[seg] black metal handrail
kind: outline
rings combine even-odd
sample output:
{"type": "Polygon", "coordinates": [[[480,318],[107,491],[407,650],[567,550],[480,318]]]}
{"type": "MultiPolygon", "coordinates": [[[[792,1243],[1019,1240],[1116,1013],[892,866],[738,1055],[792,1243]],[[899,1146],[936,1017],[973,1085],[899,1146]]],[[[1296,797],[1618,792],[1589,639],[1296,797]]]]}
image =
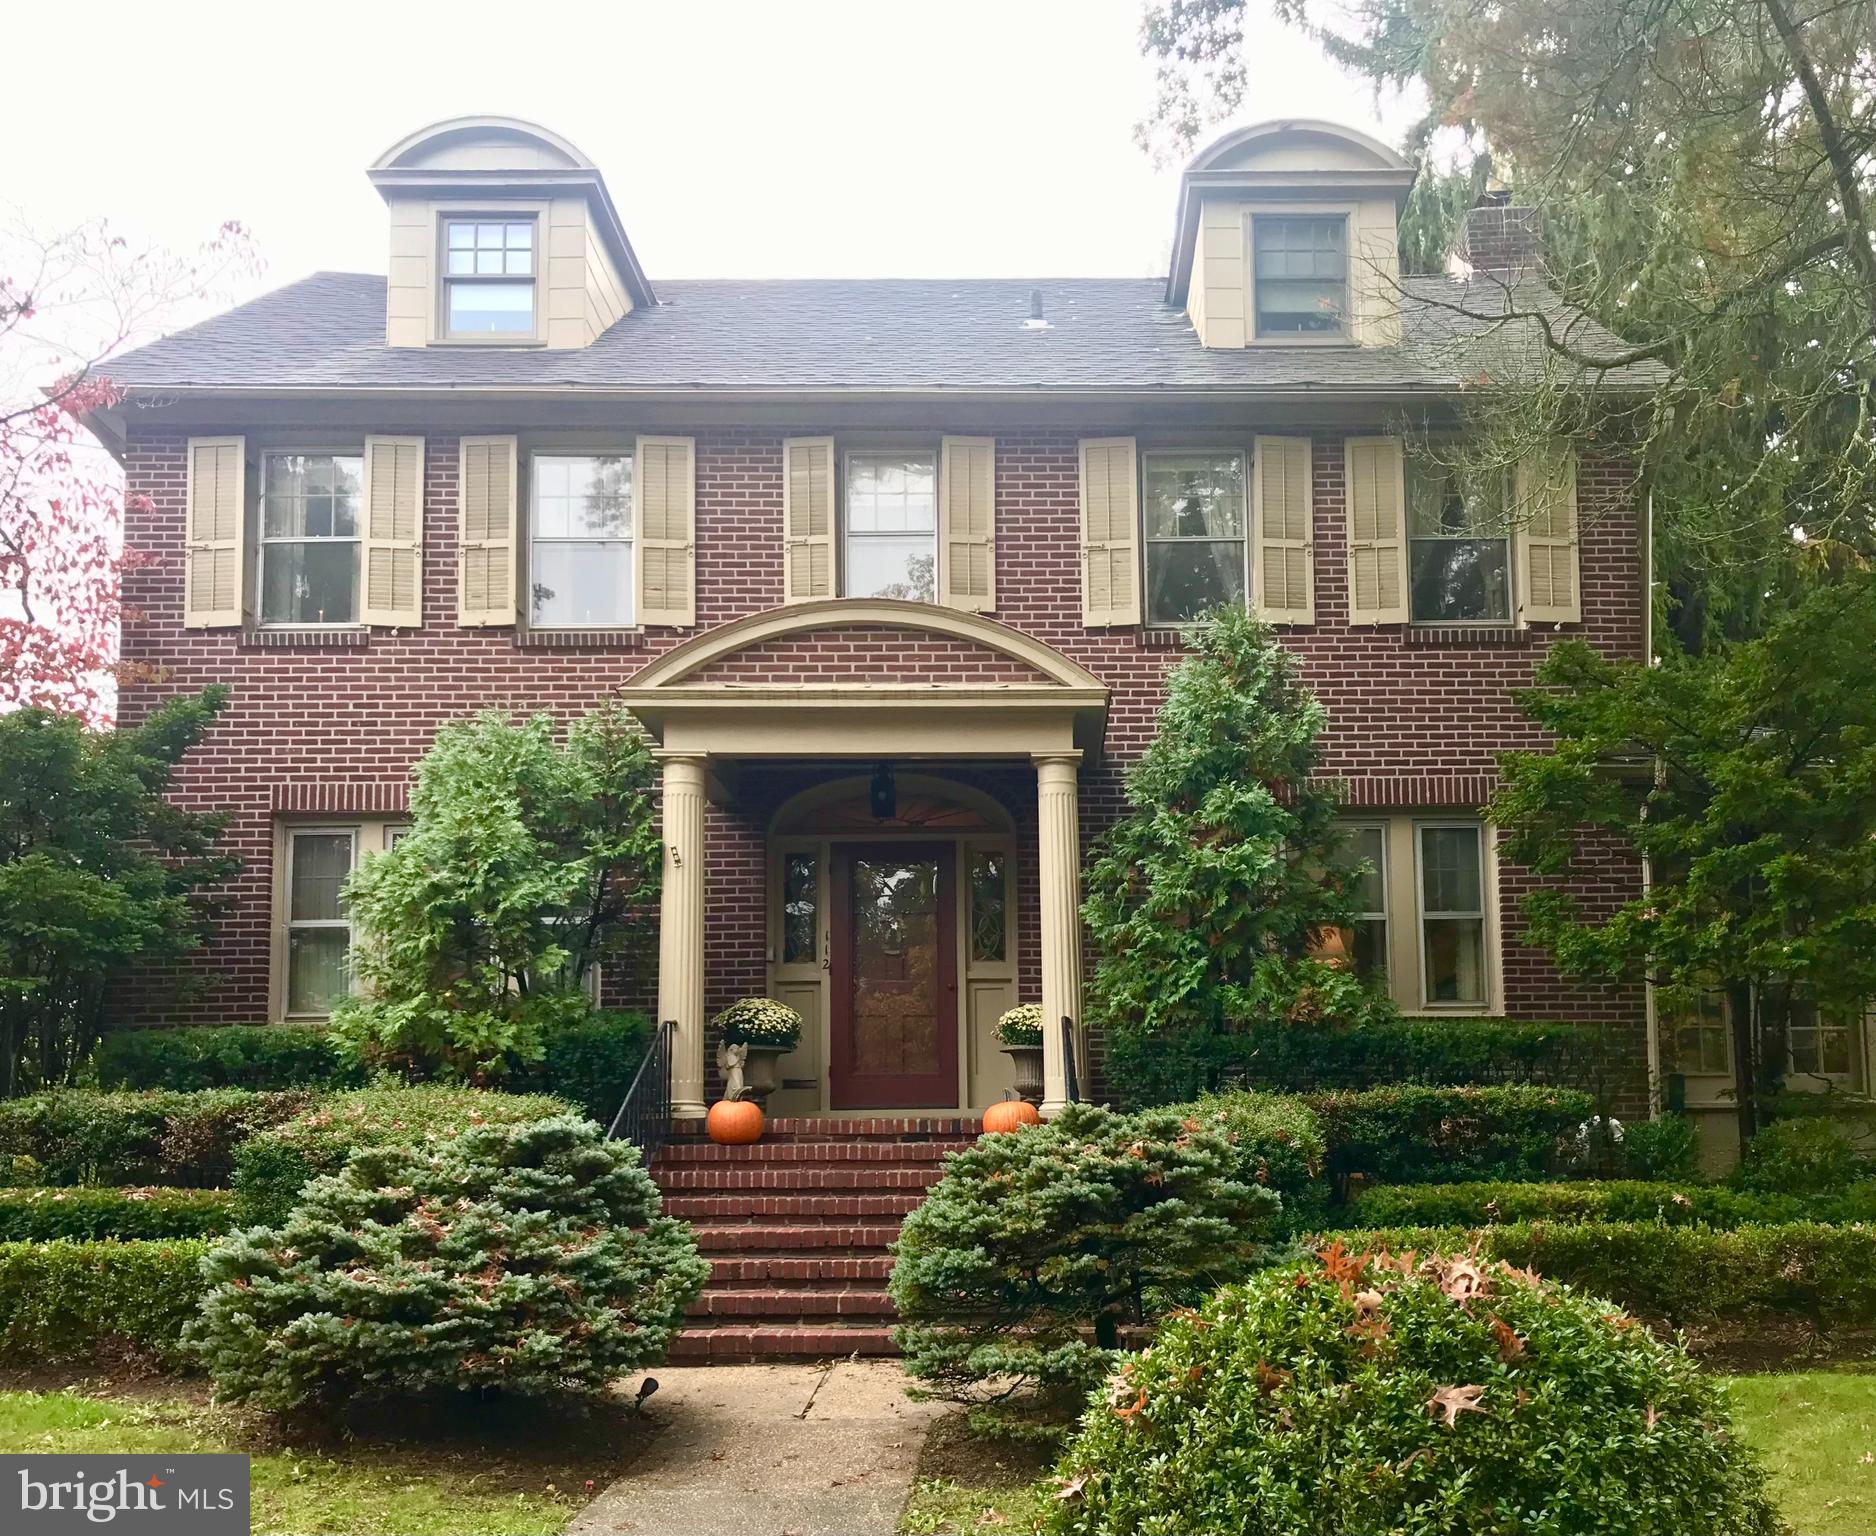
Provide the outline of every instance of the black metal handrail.
{"type": "Polygon", "coordinates": [[[647,1166],[671,1136],[671,1086],[675,1021],[661,1022],[607,1131],[607,1139],[625,1139],[638,1148],[643,1165],[647,1166]]]}
{"type": "Polygon", "coordinates": [[[1080,1096],[1073,1020],[1064,1015],[1061,1020],[1065,1092],[1065,1100],[1070,1103],[1080,1102],[1080,1096]]]}

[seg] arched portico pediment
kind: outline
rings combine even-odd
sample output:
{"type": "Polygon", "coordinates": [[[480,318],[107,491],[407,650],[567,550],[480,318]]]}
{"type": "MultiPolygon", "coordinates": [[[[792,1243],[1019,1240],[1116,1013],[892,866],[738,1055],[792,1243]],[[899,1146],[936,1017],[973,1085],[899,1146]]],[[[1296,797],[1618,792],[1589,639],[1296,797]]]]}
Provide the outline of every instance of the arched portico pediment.
{"type": "Polygon", "coordinates": [[[704,632],[646,664],[621,691],[622,700],[666,748],[718,757],[1012,756],[1069,750],[1098,751],[1105,724],[1107,689],[1092,673],[1046,643],[987,617],[930,604],[886,599],[831,599],[766,610],[704,632]]]}

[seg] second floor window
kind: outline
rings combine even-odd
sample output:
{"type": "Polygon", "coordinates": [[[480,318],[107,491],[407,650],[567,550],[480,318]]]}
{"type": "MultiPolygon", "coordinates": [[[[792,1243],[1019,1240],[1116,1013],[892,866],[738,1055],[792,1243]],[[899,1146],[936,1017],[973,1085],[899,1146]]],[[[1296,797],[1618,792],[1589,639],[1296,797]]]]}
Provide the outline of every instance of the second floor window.
{"type": "Polygon", "coordinates": [[[1245,460],[1240,453],[1207,451],[1148,452],[1142,456],[1143,503],[1145,511],[1147,623],[1168,625],[1191,622],[1218,605],[1244,603],[1247,589],[1247,513],[1245,460]]]}
{"type": "Polygon", "coordinates": [[[869,453],[847,454],[843,564],[846,597],[879,597],[931,602],[936,598],[936,462],[933,454],[869,453]]]}
{"type": "Polygon", "coordinates": [[[530,622],[537,627],[618,627],[633,623],[633,461],[629,455],[536,454],[530,461],[530,622]]]}
{"type": "Polygon", "coordinates": [[[359,531],[363,460],[361,455],[272,453],[262,459],[260,579],[260,614],[263,625],[351,625],[358,619],[359,531]]]}
{"type": "Polygon", "coordinates": [[[1405,472],[1410,542],[1410,618],[1416,622],[1508,622],[1511,617],[1510,543],[1504,478],[1496,477],[1484,488],[1462,488],[1452,468],[1408,461],[1405,472]]]}
{"type": "Polygon", "coordinates": [[[532,338],[536,331],[535,300],[535,222],[531,219],[451,219],[444,222],[444,327],[447,338],[532,338]]]}
{"type": "Polygon", "coordinates": [[[1252,222],[1255,331],[1257,338],[1343,336],[1347,327],[1347,293],[1346,218],[1341,216],[1315,217],[1256,216],[1252,222]]]}

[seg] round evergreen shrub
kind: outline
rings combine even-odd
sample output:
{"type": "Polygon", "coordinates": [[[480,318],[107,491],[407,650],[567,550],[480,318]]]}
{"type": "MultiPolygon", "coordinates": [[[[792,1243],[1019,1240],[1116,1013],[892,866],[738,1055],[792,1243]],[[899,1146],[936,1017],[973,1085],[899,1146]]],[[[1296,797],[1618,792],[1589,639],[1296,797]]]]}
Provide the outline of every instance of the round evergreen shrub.
{"type": "Polygon", "coordinates": [[[1025,1415],[1067,1416],[1108,1370],[1126,1328],[1152,1323],[1161,1313],[1253,1268],[1281,1203],[1275,1192],[1239,1181],[1236,1155],[1219,1130],[1198,1118],[1160,1110],[1130,1117],[1078,1103],[1044,1124],[985,1138],[947,1161],[945,1174],[900,1230],[890,1288],[901,1323],[896,1335],[909,1373],[934,1394],[978,1406],[1020,1398],[1025,1415]]]}
{"type": "Polygon", "coordinates": [[[1319,1227],[1328,1215],[1330,1189],[1325,1177],[1327,1148],[1317,1116],[1300,1097],[1268,1093],[1233,1091],[1206,1096],[1179,1111],[1218,1128],[1232,1148],[1240,1181],[1277,1191],[1283,1201],[1279,1229],[1291,1235],[1319,1227]]]}
{"type": "Polygon", "coordinates": [[[1325,1531],[1395,1536],[1578,1536],[1702,1531],[1707,1536],[1772,1536],[1783,1529],[1752,1456],[1732,1435],[1721,1389],[1684,1355],[1605,1303],[1511,1268],[1466,1257],[1354,1256],[1333,1245],[1300,1270],[1272,1272],[1222,1291],[1199,1311],[1171,1319],[1152,1348],[1114,1374],[1090,1404],[1064,1461],[1048,1529],[1060,1536],[1135,1536],[1203,1530],[1214,1536],[1311,1536],[1325,1531]]]}
{"type": "Polygon", "coordinates": [[[1743,1187],[1768,1193],[1825,1194],[1841,1192],[1857,1180],[1864,1171],[1850,1132],[1838,1121],[1820,1116],[1806,1116],[1777,1121],[1759,1131],[1747,1144],[1738,1177],[1743,1187]]]}
{"type": "Polygon", "coordinates": [[[566,1116],[518,1124],[484,1124],[426,1141],[364,1148],[338,1174],[315,1179],[282,1227],[245,1229],[214,1245],[203,1261],[208,1290],[184,1340],[226,1397],[277,1411],[332,1412],[349,1400],[484,1389],[525,1397],[600,1393],[616,1376],[661,1358],[708,1273],[687,1223],[661,1215],[659,1194],[630,1147],[611,1142],[588,1120],[566,1116]]]}

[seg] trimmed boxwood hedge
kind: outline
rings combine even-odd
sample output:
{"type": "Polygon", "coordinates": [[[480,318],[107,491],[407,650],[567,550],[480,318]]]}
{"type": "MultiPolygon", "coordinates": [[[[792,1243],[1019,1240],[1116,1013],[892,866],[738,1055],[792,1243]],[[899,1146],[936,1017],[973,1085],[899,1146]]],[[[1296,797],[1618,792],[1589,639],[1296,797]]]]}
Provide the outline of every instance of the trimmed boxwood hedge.
{"type": "Polygon", "coordinates": [[[66,1089],[0,1102],[0,1165],[15,1163],[38,1185],[156,1185],[207,1188],[226,1186],[232,1173],[234,1148],[251,1135],[279,1124],[303,1109],[313,1095],[301,1089],[264,1093],[226,1088],[196,1092],[164,1090],[135,1093],[66,1089]]]}
{"type": "Polygon", "coordinates": [[[201,1240],[78,1242],[0,1242],[0,1358],[14,1364],[33,1365],[91,1357],[101,1346],[128,1343],[148,1348],[168,1363],[179,1361],[181,1332],[207,1289],[200,1265],[208,1244],[201,1240]]]}
{"type": "Polygon", "coordinates": [[[233,1225],[236,1197],[232,1191],[208,1189],[43,1187],[0,1189],[0,1242],[70,1239],[150,1239],[220,1235],[233,1225]]]}
{"type": "Polygon", "coordinates": [[[603,1126],[609,1124],[617,1111],[648,1048],[652,1033],[652,1022],[642,1014],[620,1010],[600,1013],[583,1022],[558,1026],[546,1035],[542,1060],[523,1069],[507,1086],[518,1092],[550,1094],[575,1105],[603,1126]]]}
{"type": "Polygon", "coordinates": [[[451,1135],[471,1125],[522,1123],[576,1112],[568,1103],[552,1097],[437,1086],[366,1089],[322,1099],[297,1116],[244,1142],[235,1150],[233,1180],[241,1223],[276,1225],[286,1220],[306,1182],[315,1175],[338,1172],[356,1149],[451,1135]]]}
{"type": "Polygon", "coordinates": [[[1538,1181],[1556,1173],[1565,1139],[1596,1112],[1593,1097],[1583,1090],[1535,1086],[1453,1087],[1396,1084],[1357,1092],[1341,1091],[1305,1096],[1321,1124],[1328,1151],[1329,1170],[1339,1182],[1356,1173],[1383,1183],[1452,1183],[1481,1180],[1538,1181]]]}
{"type": "Polygon", "coordinates": [[[1761,1194],[1726,1186],[1630,1181],[1578,1181],[1566,1183],[1483,1182],[1441,1185],[1379,1185],[1363,1191],[1350,1205],[1346,1217],[1360,1227],[1443,1226],[1478,1226],[1540,1220],[1576,1222],[1659,1222],[1679,1226],[1702,1224],[1725,1230],[1751,1225],[1809,1221],[1831,1223],[1876,1222],[1876,1180],[1859,1183],[1840,1195],[1812,1196],[1761,1194]]]}
{"type": "Polygon", "coordinates": [[[302,1087],[334,1089],[362,1086],[367,1076],[361,1065],[334,1052],[326,1029],[315,1025],[219,1025],[215,1026],[124,1029],[106,1035],[92,1057],[101,1088],[198,1090],[225,1086],[262,1090],[302,1087]]]}
{"type": "Polygon", "coordinates": [[[1722,1230],[1647,1222],[1587,1224],[1536,1222],[1473,1229],[1412,1227],[1362,1230],[1334,1234],[1352,1251],[1474,1250],[1604,1298],[1639,1315],[1677,1327],[1723,1325],[1741,1327],[1783,1318],[1803,1319],[1824,1330],[1876,1326],[1876,1226],[1800,1222],[1722,1230]]]}

